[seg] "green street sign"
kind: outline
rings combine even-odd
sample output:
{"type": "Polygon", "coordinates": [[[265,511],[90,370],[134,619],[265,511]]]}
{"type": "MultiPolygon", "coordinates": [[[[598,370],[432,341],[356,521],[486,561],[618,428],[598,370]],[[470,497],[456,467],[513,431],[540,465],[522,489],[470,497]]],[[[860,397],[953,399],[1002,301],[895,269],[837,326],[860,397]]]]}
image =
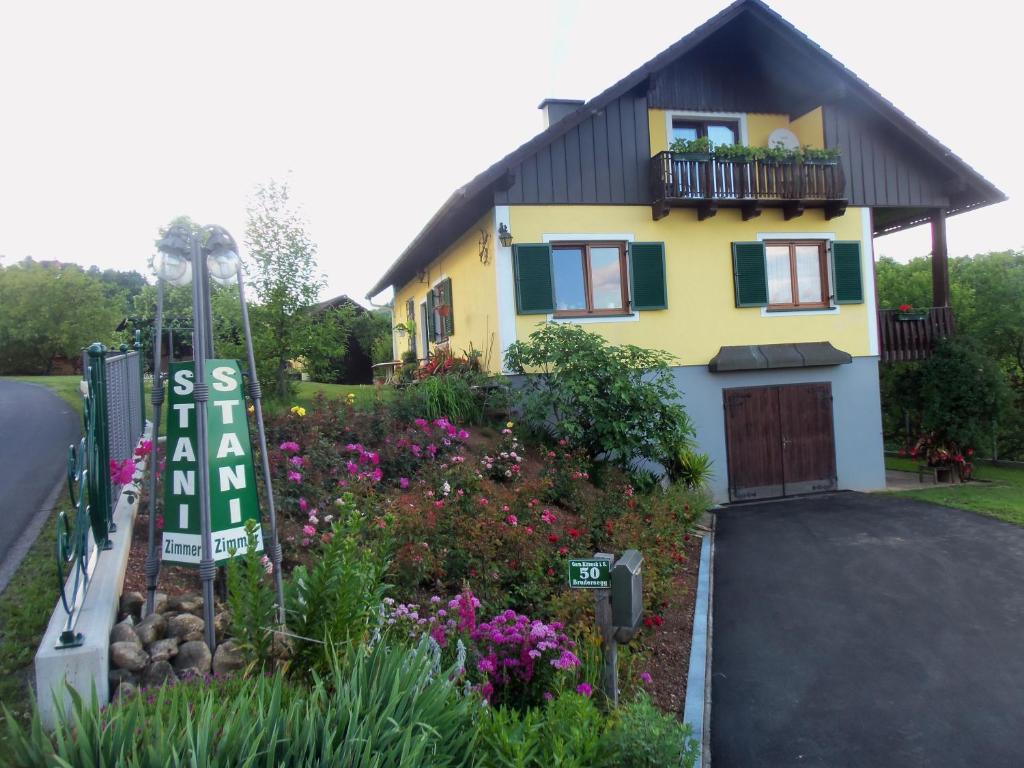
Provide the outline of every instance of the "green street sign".
{"type": "Polygon", "coordinates": [[[611,589],[610,570],[610,560],[602,558],[594,558],[592,559],[570,559],[569,564],[569,587],[576,589],[611,589]]]}
{"type": "MultiPolygon", "coordinates": [[[[204,362],[210,394],[207,404],[209,468],[213,557],[218,564],[230,559],[229,550],[234,548],[239,556],[247,549],[245,521],[251,519],[259,523],[260,517],[241,371],[236,360],[215,359],[204,362]]],[[[171,364],[167,419],[166,464],[164,482],[164,525],[162,545],[162,561],[169,563],[199,565],[202,551],[196,439],[197,422],[193,397],[194,365],[191,361],[171,364]]],[[[263,550],[262,532],[257,529],[257,550],[263,550]]]]}

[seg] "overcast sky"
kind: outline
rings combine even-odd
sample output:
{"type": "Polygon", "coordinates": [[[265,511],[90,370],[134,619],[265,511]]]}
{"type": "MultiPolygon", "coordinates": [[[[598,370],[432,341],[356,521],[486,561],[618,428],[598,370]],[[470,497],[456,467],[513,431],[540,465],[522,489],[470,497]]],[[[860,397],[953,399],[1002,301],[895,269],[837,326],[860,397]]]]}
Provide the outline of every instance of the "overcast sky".
{"type": "MultiPolygon", "coordinates": [[[[329,283],[326,296],[346,293],[360,298],[453,190],[540,130],[538,105],[543,97],[591,98],[727,5],[723,0],[662,1],[456,2],[107,2],[5,2],[0,9],[0,250],[5,265],[25,256],[144,271],[157,228],[178,214],[225,226],[243,240],[246,199],[256,183],[289,175],[294,198],[302,207],[329,283]]],[[[950,255],[1024,247],[1024,152],[1018,131],[1022,124],[1020,10],[1000,0],[974,0],[968,5],[937,0],[861,0],[853,6],[817,0],[773,0],[772,6],[1012,197],[1010,202],[949,220],[950,255]]],[[[927,227],[877,240],[876,251],[903,259],[929,252],[927,227]]]]}

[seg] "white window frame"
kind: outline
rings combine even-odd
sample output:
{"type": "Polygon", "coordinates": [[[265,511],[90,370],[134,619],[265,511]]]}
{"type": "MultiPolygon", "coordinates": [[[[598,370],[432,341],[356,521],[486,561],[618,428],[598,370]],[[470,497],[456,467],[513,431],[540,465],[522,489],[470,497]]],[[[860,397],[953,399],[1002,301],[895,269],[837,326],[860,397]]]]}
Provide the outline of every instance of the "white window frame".
{"type": "Polygon", "coordinates": [[[666,149],[671,145],[673,124],[674,120],[706,121],[725,120],[738,121],[739,137],[739,143],[744,146],[749,146],[748,140],[747,117],[746,113],[724,112],[666,111],[666,149]]]}
{"type": "Polygon", "coordinates": [[[549,313],[545,316],[549,322],[584,325],[610,323],[637,322],[640,318],[639,312],[633,308],[632,288],[630,271],[630,261],[628,251],[629,245],[636,239],[633,233],[546,233],[541,236],[543,243],[553,245],[563,242],[625,242],[627,246],[626,271],[624,277],[626,281],[627,293],[631,309],[629,313],[615,316],[587,317],[573,317],[557,316],[553,313],[549,313]]]}
{"type": "Polygon", "coordinates": [[[761,317],[792,317],[822,315],[838,315],[841,311],[840,307],[835,300],[835,294],[833,262],[833,249],[832,245],[836,238],[835,232],[759,232],[756,239],[761,242],[772,241],[817,240],[826,242],[826,262],[829,290],[829,307],[817,309],[771,309],[766,306],[761,308],[761,317]]]}

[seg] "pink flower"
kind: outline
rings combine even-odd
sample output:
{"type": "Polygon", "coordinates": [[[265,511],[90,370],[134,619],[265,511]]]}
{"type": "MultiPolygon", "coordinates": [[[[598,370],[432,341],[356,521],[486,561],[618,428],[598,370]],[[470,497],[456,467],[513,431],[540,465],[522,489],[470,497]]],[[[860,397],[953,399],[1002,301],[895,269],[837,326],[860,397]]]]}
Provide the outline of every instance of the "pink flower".
{"type": "Polygon", "coordinates": [[[135,450],[134,455],[141,458],[148,456],[152,452],[153,444],[152,440],[142,440],[135,450]]]}
{"type": "Polygon", "coordinates": [[[399,480],[399,485],[402,490],[409,488],[409,478],[405,477],[401,477],[399,480]]]}
{"type": "Polygon", "coordinates": [[[464,429],[460,429],[457,434],[458,438],[462,440],[466,440],[470,437],[470,433],[464,429]]]}
{"type": "Polygon", "coordinates": [[[302,480],[302,474],[293,470],[288,472],[287,477],[288,480],[293,482],[300,483],[302,480]]]}
{"type": "Polygon", "coordinates": [[[649,672],[645,672],[640,673],[640,678],[643,683],[648,685],[652,683],[653,679],[649,672]]]}
{"type": "Polygon", "coordinates": [[[297,453],[300,449],[299,444],[293,441],[285,441],[280,444],[279,448],[281,451],[297,453]]]}
{"type": "Polygon", "coordinates": [[[311,537],[316,534],[316,528],[311,525],[305,525],[302,530],[306,536],[311,537]]]}
{"type": "Polygon", "coordinates": [[[299,467],[303,466],[305,462],[303,458],[297,455],[295,455],[290,458],[290,463],[294,466],[299,467]]]}
{"type": "Polygon", "coordinates": [[[304,538],[300,541],[303,547],[308,547],[310,544],[310,539],[308,538],[304,538]]]}
{"type": "Polygon", "coordinates": [[[383,474],[381,469],[378,467],[372,472],[372,478],[374,482],[379,482],[382,478],[383,474]]]}
{"type": "Polygon", "coordinates": [[[299,508],[302,512],[306,512],[308,510],[309,506],[307,501],[304,497],[300,497],[298,501],[299,508]]]}
{"type": "Polygon", "coordinates": [[[576,687],[576,692],[586,697],[590,697],[593,693],[593,689],[591,685],[585,682],[576,687]]]}
{"type": "Polygon", "coordinates": [[[509,525],[514,527],[518,525],[518,519],[515,515],[511,514],[507,516],[506,521],[509,525]]]}

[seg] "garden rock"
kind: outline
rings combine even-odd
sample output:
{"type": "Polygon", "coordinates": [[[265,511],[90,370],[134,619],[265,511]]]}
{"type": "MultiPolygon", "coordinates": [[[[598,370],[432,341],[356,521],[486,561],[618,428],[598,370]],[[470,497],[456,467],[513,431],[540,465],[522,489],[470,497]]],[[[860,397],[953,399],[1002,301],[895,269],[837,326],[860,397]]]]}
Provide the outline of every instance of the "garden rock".
{"type": "Polygon", "coordinates": [[[187,642],[194,641],[205,640],[205,633],[202,631],[193,631],[181,638],[181,642],[187,642]]]}
{"type": "Polygon", "coordinates": [[[179,642],[178,638],[165,638],[157,641],[151,644],[147,649],[153,662],[162,661],[166,661],[176,656],[178,652],[179,642]]]}
{"type": "Polygon", "coordinates": [[[184,638],[193,633],[202,633],[205,626],[203,619],[187,613],[183,613],[170,618],[167,623],[167,636],[179,638],[184,638]]]}
{"type": "Polygon", "coordinates": [[[218,646],[215,652],[212,663],[212,670],[214,674],[219,676],[226,675],[245,668],[248,662],[239,644],[233,640],[228,640],[218,646]]]}
{"type": "Polygon", "coordinates": [[[195,669],[198,674],[208,674],[211,668],[212,655],[206,643],[201,641],[190,641],[181,645],[178,650],[178,654],[175,658],[173,664],[175,670],[183,677],[185,672],[191,668],[195,669]]]}
{"type": "Polygon", "coordinates": [[[148,645],[164,637],[167,629],[167,621],[163,615],[159,613],[154,613],[144,619],[134,629],[138,638],[143,645],[148,645]]]}
{"type": "Polygon", "coordinates": [[[223,611],[216,614],[214,620],[214,628],[217,642],[219,643],[223,641],[230,631],[231,627],[231,617],[229,611],[223,611]]]}
{"type": "Polygon", "coordinates": [[[167,597],[166,593],[154,592],[154,613],[163,613],[167,608],[168,597],[167,597]]]}
{"type": "Polygon", "coordinates": [[[130,618],[117,624],[115,624],[110,633],[110,640],[112,643],[121,642],[130,642],[141,645],[141,642],[133,626],[130,618]]]}
{"type": "Polygon", "coordinates": [[[177,680],[177,676],[170,662],[164,660],[160,660],[149,665],[142,676],[142,680],[145,686],[149,687],[172,683],[177,680]]]}
{"type": "Polygon", "coordinates": [[[132,591],[121,595],[119,606],[121,613],[137,617],[141,616],[141,611],[145,601],[144,597],[140,592],[132,591]]]}
{"type": "Polygon", "coordinates": [[[141,671],[149,661],[149,656],[137,642],[113,642],[110,647],[111,661],[116,667],[134,672],[141,671]]]}
{"type": "Polygon", "coordinates": [[[139,681],[138,677],[135,673],[125,669],[111,669],[108,674],[108,680],[111,692],[115,691],[120,685],[127,683],[133,685],[137,685],[139,681]]]}
{"type": "Polygon", "coordinates": [[[192,594],[188,595],[169,597],[167,603],[167,610],[170,610],[187,613],[194,613],[198,614],[202,611],[204,603],[203,598],[199,595],[192,594]]]}

